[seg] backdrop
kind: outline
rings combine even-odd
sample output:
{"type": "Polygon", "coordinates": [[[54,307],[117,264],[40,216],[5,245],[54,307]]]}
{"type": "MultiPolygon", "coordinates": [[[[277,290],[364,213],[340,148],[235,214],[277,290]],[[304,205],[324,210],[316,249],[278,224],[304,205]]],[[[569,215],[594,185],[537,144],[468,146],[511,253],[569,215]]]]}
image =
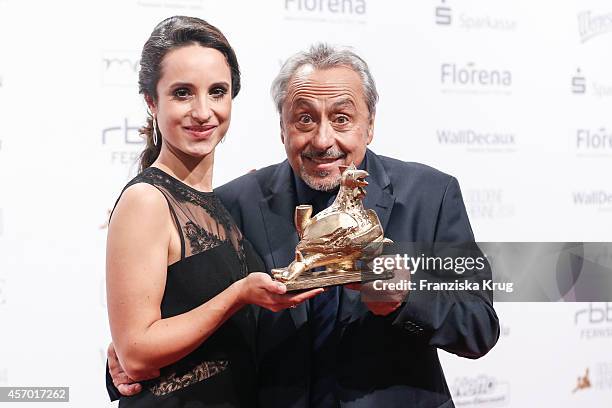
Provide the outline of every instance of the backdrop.
{"type": "MultiPolygon", "coordinates": [[[[235,49],[242,69],[243,88],[234,103],[233,120],[226,140],[216,151],[214,186],[284,158],[276,114],[268,89],[283,60],[317,40],[353,47],[370,64],[380,95],[372,150],[380,154],[428,164],[458,177],[478,241],[609,241],[612,222],[611,160],[612,156],[612,5],[610,1],[494,0],[271,0],[263,1],[159,0],[70,1],[0,0],[0,386],[70,386],[70,406],[107,407],[104,385],[105,348],[110,340],[105,303],[105,260],[106,220],[119,191],[136,172],[135,159],[143,147],[137,129],[145,120],[145,106],[136,88],[140,49],[157,22],[176,13],[204,18],[222,29],[235,49]]],[[[612,303],[496,303],[502,326],[501,340],[489,355],[475,362],[441,353],[446,376],[458,407],[609,407],[612,402],[612,303]],[[587,375],[591,387],[577,390],[578,378],[587,375]]]]}

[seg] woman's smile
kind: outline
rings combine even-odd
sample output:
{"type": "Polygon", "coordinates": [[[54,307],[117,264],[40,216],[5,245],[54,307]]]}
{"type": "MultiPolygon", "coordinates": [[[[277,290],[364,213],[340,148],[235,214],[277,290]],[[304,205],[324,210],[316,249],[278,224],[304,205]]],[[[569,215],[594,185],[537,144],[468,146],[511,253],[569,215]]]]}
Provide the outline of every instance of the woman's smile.
{"type": "Polygon", "coordinates": [[[209,139],[213,133],[217,129],[217,125],[201,125],[199,126],[184,126],[183,128],[189,135],[198,140],[209,139]]]}

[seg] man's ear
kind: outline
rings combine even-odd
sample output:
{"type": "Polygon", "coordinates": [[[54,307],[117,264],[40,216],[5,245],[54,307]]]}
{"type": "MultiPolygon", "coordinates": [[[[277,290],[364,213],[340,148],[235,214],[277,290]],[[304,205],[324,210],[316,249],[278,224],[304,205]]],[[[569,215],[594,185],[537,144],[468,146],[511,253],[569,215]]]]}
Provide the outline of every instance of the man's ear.
{"type": "Polygon", "coordinates": [[[157,108],[155,103],[153,99],[150,95],[146,94],[145,93],[144,99],[145,97],[145,102],[146,102],[149,109],[149,110],[153,116],[156,116],[157,112],[157,108]]]}
{"type": "Polygon", "coordinates": [[[375,114],[371,114],[373,115],[370,115],[369,124],[368,122],[367,137],[366,143],[368,146],[371,142],[373,138],[374,132],[374,128],[375,114]]]}
{"type": "Polygon", "coordinates": [[[281,141],[284,145],[285,141],[284,128],[282,118],[280,118],[279,121],[280,131],[281,141]]]}

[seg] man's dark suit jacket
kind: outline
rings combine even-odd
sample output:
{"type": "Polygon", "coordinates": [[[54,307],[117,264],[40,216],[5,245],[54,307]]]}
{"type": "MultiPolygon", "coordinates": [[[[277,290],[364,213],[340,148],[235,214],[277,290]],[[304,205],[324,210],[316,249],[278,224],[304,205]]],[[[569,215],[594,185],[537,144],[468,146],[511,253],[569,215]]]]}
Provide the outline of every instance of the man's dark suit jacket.
{"type": "MultiPolygon", "coordinates": [[[[437,354],[437,347],[467,358],[477,358],[487,353],[498,340],[500,324],[493,308],[491,293],[412,292],[400,309],[385,317],[374,316],[360,300],[360,292],[343,288],[340,295],[340,305],[335,329],[339,344],[336,357],[337,375],[336,391],[342,407],[356,408],[361,407],[454,407],[437,354]]],[[[404,162],[375,154],[369,149],[366,154],[366,169],[369,173],[364,206],[376,211],[388,238],[396,242],[473,242],[474,238],[457,181],[452,177],[422,164],[404,162]]],[[[215,190],[245,235],[263,259],[267,269],[286,266],[292,261],[298,238],[293,221],[294,210],[297,203],[292,171],[288,161],[243,176],[215,190]]],[[[309,399],[311,352],[311,340],[307,301],[295,308],[276,313],[262,310],[259,317],[260,402],[262,407],[307,408],[309,399]]]]}

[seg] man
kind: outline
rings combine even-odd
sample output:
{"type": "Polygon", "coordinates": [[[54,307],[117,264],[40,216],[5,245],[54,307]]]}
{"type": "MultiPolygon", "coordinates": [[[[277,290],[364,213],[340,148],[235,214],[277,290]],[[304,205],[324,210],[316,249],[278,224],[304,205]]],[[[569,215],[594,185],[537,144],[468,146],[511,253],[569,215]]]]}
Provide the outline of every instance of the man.
{"type": "MultiPolygon", "coordinates": [[[[272,85],[272,94],[280,115],[281,137],[287,153],[286,161],[243,176],[215,190],[245,235],[262,257],[268,270],[288,265],[293,258],[298,238],[293,221],[294,207],[299,204],[312,204],[316,213],[329,205],[336,194],[340,178],[339,166],[353,163],[369,173],[364,206],[375,210],[388,238],[398,243],[473,242],[474,238],[456,179],[424,165],[404,162],[377,155],[366,148],[373,138],[377,93],[373,79],[365,62],[351,51],[318,44],[306,52],[298,53],[286,62],[272,85]]],[[[277,313],[261,310],[259,321],[260,403],[262,407],[302,408],[355,407],[454,407],[437,355],[437,347],[467,358],[477,358],[487,353],[497,341],[500,329],[490,293],[477,291],[458,293],[416,291],[409,293],[404,302],[361,302],[359,291],[337,286],[298,307],[277,313]]],[[[483,275],[472,277],[479,280],[491,275],[487,268],[483,275]]]]}

